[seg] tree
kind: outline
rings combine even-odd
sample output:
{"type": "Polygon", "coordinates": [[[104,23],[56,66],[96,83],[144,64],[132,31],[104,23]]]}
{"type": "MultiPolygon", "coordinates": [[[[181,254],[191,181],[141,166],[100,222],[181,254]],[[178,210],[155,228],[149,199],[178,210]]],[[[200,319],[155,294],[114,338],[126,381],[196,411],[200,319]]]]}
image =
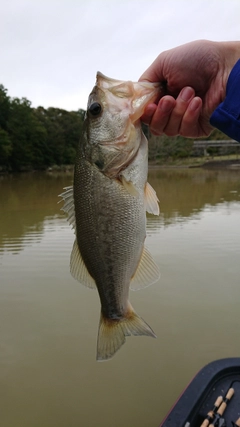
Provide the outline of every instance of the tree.
{"type": "Polygon", "coordinates": [[[83,122],[83,118],[85,113],[82,109],[75,112],[69,112],[65,110],[56,108],[48,108],[47,110],[42,107],[39,107],[33,112],[46,130],[47,134],[47,149],[48,155],[51,160],[51,164],[73,164],[75,161],[77,145],[78,145],[81,133],[83,122]]]}
{"type": "Polygon", "coordinates": [[[3,165],[7,166],[9,162],[9,159],[11,155],[12,151],[12,144],[8,134],[5,130],[0,127],[0,165],[3,165]]]}
{"type": "Polygon", "coordinates": [[[84,110],[73,111],[69,112],[65,110],[51,107],[47,109],[40,107],[35,109],[31,107],[31,102],[25,98],[10,98],[7,94],[7,90],[0,84],[0,165],[6,168],[14,171],[18,171],[34,169],[43,169],[54,164],[73,164],[75,161],[77,146],[79,142],[82,127],[85,113],[84,110]]]}
{"type": "Polygon", "coordinates": [[[23,170],[31,168],[33,158],[31,136],[31,128],[32,124],[31,117],[31,103],[25,98],[20,99],[16,98],[12,100],[11,105],[8,123],[8,132],[12,143],[12,147],[11,164],[14,170],[23,170]]]}
{"type": "Polygon", "coordinates": [[[3,85],[0,85],[0,127],[5,131],[7,131],[7,124],[9,116],[10,104],[10,99],[7,95],[7,89],[5,89],[3,85]]]}

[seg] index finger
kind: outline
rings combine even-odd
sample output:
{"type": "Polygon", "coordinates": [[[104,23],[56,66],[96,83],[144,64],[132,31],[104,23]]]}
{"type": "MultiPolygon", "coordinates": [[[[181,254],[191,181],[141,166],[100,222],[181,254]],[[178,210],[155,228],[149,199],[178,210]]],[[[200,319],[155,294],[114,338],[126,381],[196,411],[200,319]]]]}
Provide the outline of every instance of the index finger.
{"type": "Polygon", "coordinates": [[[152,103],[147,105],[141,118],[142,122],[148,125],[151,123],[151,120],[157,108],[157,105],[152,103]]]}

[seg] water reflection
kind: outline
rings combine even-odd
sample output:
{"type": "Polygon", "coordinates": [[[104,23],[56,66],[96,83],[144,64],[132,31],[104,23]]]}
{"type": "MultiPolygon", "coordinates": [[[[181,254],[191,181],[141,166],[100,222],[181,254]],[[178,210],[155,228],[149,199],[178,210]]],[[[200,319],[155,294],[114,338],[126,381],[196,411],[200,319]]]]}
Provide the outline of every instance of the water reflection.
{"type": "Polygon", "coordinates": [[[53,218],[55,225],[58,219],[64,219],[65,215],[60,210],[58,194],[62,192],[63,187],[72,183],[72,175],[62,174],[32,173],[34,174],[27,174],[4,176],[0,178],[0,249],[17,253],[22,250],[24,246],[32,242],[40,241],[44,232],[44,221],[53,218]]]}
{"type": "Polygon", "coordinates": [[[240,172],[227,170],[206,170],[200,169],[196,169],[160,170],[156,171],[152,170],[149,175],[150,181],[157,193],[160,200],[161,215],[160,219],[155,218],[151,220],[161,222],[165,225],[173,223],[177,221],[187,220],[188,217],[194,216],[204,210],[205,206],[215,206],[220,203],[227,202],[240,201],[240,172]]]}
{"type": "MultiPolygon", "coordinates": [[[[24,246],[41,240],[44,232],[44,221],[54,217],[54,227],[58,221],[66,217],[60,210],[58,195],[62,192],[62,187],[72,184],[72,174],[34,173],[1,177],[0,182],[0,251],[6,250],[17,254],[24,246]]],[[[190,217],[197,219],[199,214],[207,206],[214,206],[226,202],[240,201],[240,186],[239,171],[219,170],[212,171],[200,169],[169,170],[149,170],[149,181],[157,193],[160,200],[161,213],[159,217],[148,215],[148,229],[153,229],[179,222],[186,222],[190,217]]]]}

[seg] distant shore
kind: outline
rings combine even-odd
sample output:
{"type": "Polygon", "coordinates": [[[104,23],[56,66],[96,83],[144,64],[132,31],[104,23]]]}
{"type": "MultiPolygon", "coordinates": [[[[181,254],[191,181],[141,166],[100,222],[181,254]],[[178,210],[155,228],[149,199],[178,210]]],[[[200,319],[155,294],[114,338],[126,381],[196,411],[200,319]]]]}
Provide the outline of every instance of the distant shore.
{"type": "MultiPolygon", "coordinates": [[[[240,169],[240,160],[239,156],[233,155],[229,156],[220,156],[212,158],[204,158],[200,157],[192,158],[170,159],[167,161],[162,162],[158,161],[149,161],[149,169],[167,169],[194,168],[217,169],[223,168],[228,169],[240,169]]],[[[72,174],[74,169],[74,165],[54,165],[42,170],[27,169],[27,168],[17,172],[13,171],[8,171],[3,168],[0,168],[0,176],[14,173],[30,173],[37,172],[58,173],[67,173],[72,174]]]]}
{"type": "Polygon", "coordinates": [[[194,158],[172,159],[163,163],[156,161],[157,162],[149,161],[149,169],[175,168],[196,168],[215,169],[219,168],[234,169],[240,169],[240,160],[239,156],[232,155],[230,156],[221,156],[212,158],[200,157],[194,158]]]}

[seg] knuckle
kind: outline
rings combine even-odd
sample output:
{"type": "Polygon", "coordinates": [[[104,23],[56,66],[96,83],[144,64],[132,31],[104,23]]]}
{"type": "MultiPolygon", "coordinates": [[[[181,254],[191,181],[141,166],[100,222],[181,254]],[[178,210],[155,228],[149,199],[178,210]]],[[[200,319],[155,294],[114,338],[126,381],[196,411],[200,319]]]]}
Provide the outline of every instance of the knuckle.
{"type": "Polygon", "coordinates": [[[164,132],[167,136],[172,137],[173,137],[179,134],[178,130],[169,129],[169,130],[167,129],[165,130],[164,131],[164,132]]]}
{"type": "Polygon", "coordinates": [[[154,128],[150,128],[150,131],[152,135],[157,136],[161,135],[164,133],[160,130],[158,130],[154,128]]]}

